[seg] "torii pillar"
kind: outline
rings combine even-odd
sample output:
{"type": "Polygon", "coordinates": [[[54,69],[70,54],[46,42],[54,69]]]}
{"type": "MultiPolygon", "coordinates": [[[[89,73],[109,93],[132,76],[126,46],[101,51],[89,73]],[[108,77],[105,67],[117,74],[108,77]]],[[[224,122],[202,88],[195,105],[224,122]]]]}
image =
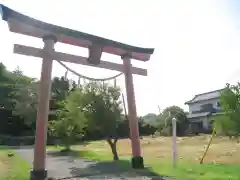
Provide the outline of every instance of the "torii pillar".
{"type": "Polygon", "coordinates": [[[45,168],[46,148],[47,126],[49,110],[49,106],[51,83],[51,76],[53,60],[62,61],[96,67],[123,72],[125,73],[126,90],[128,106],[130,136],[132,147],[132,168],[144,168],[143,158],[141,154],[141,149],[139,135],[133,81],[133,74],[147,76],[147,70],[140,68],[131,66],[131,59],[143,61],[148,61],[155,50],[152,48],[143,48],[132,46],[111,40],[85,33],[54,25],[43,22],[29,17],[0,4],[0,14],[3,20],[7,22],[10,31],[16,33],[17,33],[43,39],[44,43],[44,48],[42,49],[16,44],[14,46],[14,53],[30,56],[43,58],[39,92],[39,97],[37,113],[36,132],[34,154],[33,169],[31,173],[31,180],[44,180],[47,176],[47,171],[45,168]],[[67,44],[87,48],[89,49],[89,57],[84,57],[54,51],[54,45],[56,41],[67,44]],[[101,60],[102,52],[120,56],[123,61],[123,65],[101,60]]]}
{"type": "Polygon", "coordinates": [[[131,142],[132,146],[132,156],[133,154],[132,161],[132,167],[135,168],[142,168],[144,167],[143,158],[141,155],[141,148],[139,134],[139,130],[137,116],[136,108],[135,95],[134,90],[133,77],[131,69],[132,65],[131,64],[131,56],[127,54],[122,56],[123,63],[124,67],[125,81],[126,90],[128,109],[128,116],[131,142]]]}
{"type": "Polygon", "coordinates": [[[32,180],[41,180],[46,178],[47,176],[47,171],[45,168],[46,153],[47,131],[47,127],[49,111],[49,101],[51,97],[51,82],[52,84],[51,78],[52,68],[53,62],[52,55],[54,51],[54,45],[56,42],[56,37],[52,35],[48,35],[43,37],[44,46],[43,49],[43,56],[41,74],[39,90],[39,95],[37,111],[36,128],[35,141],[34,156],[33,165],[33,169],[30,176],[32,180]]]}

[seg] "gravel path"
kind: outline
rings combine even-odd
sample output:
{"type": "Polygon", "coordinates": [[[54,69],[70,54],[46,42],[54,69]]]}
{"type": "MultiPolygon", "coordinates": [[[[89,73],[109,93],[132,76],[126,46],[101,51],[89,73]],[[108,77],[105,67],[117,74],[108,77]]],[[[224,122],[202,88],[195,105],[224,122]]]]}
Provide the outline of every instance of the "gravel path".
{"type": "MultiPolygon", "coordinates": [[[[108,179],[121,180],[148,180],[162,180],[160,179],[168,180],[168,178],[161,178],[160,176],[149,174],[140,175],[130,170],[128,171],[124,171],[119,169],[114,162],[102,162],[92,161],[85,159],[81,159],[68,156],[60,156],[53,153],[47,155],[46,161],[48,172],[49,177],[53,177],[59,179],[83,180],[104,180],[108,179]]],[[[32,164],[33,160],[33,148],[20,148],[15,151],[23,158],[31,164],[32,164]]]]}

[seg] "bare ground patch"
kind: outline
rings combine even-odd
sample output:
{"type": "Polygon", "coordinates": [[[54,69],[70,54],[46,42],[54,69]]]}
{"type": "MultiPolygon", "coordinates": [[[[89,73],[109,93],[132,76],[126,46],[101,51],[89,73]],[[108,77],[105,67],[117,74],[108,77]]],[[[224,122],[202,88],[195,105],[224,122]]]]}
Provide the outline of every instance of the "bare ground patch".
{"type": "Polygon", "coordinates": [[[9,167],[7,162],[6,157],[3,156],[5,155],[0,154],[0,174],[2,175],[7,174],[8,170],[9,172],[9,167]]]}

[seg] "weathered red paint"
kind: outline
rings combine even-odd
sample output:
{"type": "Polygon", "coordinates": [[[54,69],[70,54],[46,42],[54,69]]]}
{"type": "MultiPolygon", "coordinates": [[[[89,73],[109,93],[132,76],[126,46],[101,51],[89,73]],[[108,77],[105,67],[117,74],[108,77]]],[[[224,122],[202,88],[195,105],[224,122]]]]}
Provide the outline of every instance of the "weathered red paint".
{"type": "Polygon", "coordinates": [[[44,57],[42,61],[42,66],[40,82],[39,91],[39,96],[37,112],[36,127],[35,143],[34,152],[34,156],[33,169],[36,170],[45,170],[46,145],[47,133],[47,128],[49,109],[49,104],[51,89],[51,77],[53,60],[51,56],[51,52],[54,51],[54,45],[55,41],[51,39],[48,39],[44,40],[44,46],[43,50],[45,53],[44,52],[44,57]]]}
{"type": "Polygon", "coordinates": [[[130,57],[126,56],[122,58],[125,70],[125,82],[127,98],[128,108],[128,116],[130,132],[130,136],[132,147],[132,155],[135,157],[141,156],[141,150],[139,134],[139,130],[137,118],[136,106],[134,89],[133,80],[133,76],[131,70],[131,64],[130,57]]]}

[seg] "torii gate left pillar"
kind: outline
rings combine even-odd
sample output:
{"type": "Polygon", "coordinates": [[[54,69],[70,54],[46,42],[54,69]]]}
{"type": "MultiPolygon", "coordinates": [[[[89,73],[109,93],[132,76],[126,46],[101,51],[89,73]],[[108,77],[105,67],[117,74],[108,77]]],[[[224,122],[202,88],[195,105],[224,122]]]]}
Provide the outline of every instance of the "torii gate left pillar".
{"type": "Polygon", "coordinates": [[[45,168],[46,153],[47,131],[47,127],[49,111],[49,101],[51,97],[51,78],[52,68],[53,62],[52,55],[55,50],[54,49],[54,45],[56,42],[56,37],[54,36],[46,36],[42,38],[44,43],[43,52],[43,56],[41,74],[39,90],[39,97],[37,111],[36,128],[34,153],[33,168],[33,169],[30,176],[31,180],[41,180],[46,178],[47,176],[47,171],[45,168]]]}
{"type": "Polygon", "coordinates": [[[151,48],[144,48],[136,47],[114,41],[88,34],[39,21],[24,15],[0,4],[0,12],[3,20],[7,21],[10,31],[13,32],[39,38],[43,38],[44,44],[43,50],[38,48],[14,44],[14,52],[19,54],[43,58],[39,94],[39,100],[37,114],[36,132],[34,156],[33,166],[33,170],[31,174],[31,180],[43,180],[47,177],[47,172],[45,168],[46,148],[47,125],[49,108],[49,104],[51,84],[51,73],[53,60],[63,61],[68,62],[91,66],[123,72],[125,75],[129,120],[130,136],[132,147],[132,168],[142,168],[144,167],[139,137],[137,116],[133,82],[133,74],[136,74],[146,76],[147,72],[146,69],[132,67],[131,63],[131,59],[134,59],[142,61],[148,61],[155,50],[151,48]],[[62,43],[87,48],[89,49],[89,54],[88,58],[54,51],[54,45],[56,40],[62,43]],[[109,62],[101,60],[101,56],[103,52],[119,56],[121,56],[123,61],[123,65],[109,62]]]}

